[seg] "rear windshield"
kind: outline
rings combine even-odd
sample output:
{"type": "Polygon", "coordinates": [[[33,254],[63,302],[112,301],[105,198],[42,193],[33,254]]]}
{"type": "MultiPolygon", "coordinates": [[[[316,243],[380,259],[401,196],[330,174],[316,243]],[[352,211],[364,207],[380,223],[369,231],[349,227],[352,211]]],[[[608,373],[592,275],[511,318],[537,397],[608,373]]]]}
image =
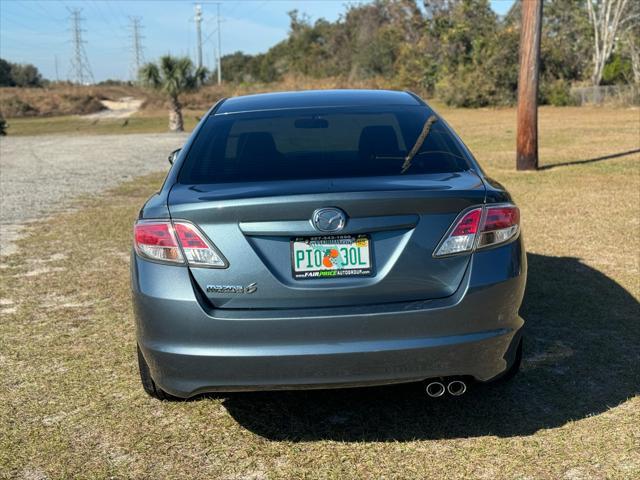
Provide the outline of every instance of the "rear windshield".
{"type": "Polygon", "coordinates": [[[294,109],[213,115],[208,118],[193,143],[179,175],[179,183],[190,184],[380,176],[456,172],[469,169],[469,164],[461,147],[446,125],[435,118],[423,143],[411,160],[407,160],[426,123],[435,114],[426,107],[403,107],[374,108],[340,107],[317,109],[294,109]]]}

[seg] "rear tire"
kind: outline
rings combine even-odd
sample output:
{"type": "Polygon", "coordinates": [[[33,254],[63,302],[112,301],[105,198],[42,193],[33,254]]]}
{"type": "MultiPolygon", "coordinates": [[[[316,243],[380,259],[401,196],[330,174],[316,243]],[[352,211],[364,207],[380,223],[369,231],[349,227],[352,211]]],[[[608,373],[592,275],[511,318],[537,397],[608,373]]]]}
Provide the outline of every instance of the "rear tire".
{"type": "Polygon", "coordinates": [[[137,346],[137,353],[139,370],[141,382],[144,389],[147,394],[152,397],[161,400],[176,400],[177,398],[169,394],[156,385],[151,376],[149,368],[143,356],[139,346],[137,346]]]}

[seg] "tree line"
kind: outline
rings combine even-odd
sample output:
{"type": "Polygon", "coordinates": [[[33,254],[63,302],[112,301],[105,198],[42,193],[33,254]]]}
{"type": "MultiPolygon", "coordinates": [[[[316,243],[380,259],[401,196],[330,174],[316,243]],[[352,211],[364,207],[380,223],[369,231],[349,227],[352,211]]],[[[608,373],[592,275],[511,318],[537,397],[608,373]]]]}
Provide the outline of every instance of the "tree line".
{"type": "MultiPolygon", "coordinates": [[[[321,78],[339,76],[353,81],[380,78],[390,87],[415,90],[441,99],[450,105],[472,107],[513,104],[516,99],[518,72],[518,51],[520,35],[520,2],[516,2],[504,17],[495,15],[488,0],[425,0],[420,4],[415,0],[376,0],[372,3],[349,6],[345,14],[333,22],[322,19],[313,22],[297,11],[290,12],[290,29],[288,37],[262,54],[251,55],[238,52],[222,57],[222,70],[225,80],[237,83],[276,82],[289,74],[321,78]]],[[[544,7],[540,73],[541,77],[540,102],[562,105],[571,103],[570,86],[577,84],[640,83],[640,48],[638,27],[640,2],[629,0],[545,0],[544,7]],[[605,49],[602,32],[610,34],[605,49]],[[613,24],[616,11],[618,22],[613,24]]]]}
{"type": "MultiPolygon", "coordinates": [[[[375,0],[369,3],[348,6],[344,14],[333,23],[321,18],[314,22],[295,10],[289,13],[290,27],[288,37],[261,54],[251,55],[239,52],[223,56],[221,61],[224,81],[233,84],[270,83],[280,81],[287,75],[317,78],[338,77],[350,82],[376,80],[375,84],[400,89],[409,89],[430,97],[436,97],[453,106],[474,107],[514,104],[516,100],[519,64],[520,20],[521,0],[515,2],[503,18],[494,13],[488,0],[375,0]]],[[[571,87],[583,85],[640,84],[640,0],[544,0],[540,74],[540,102],[558,105],[572,104],[571,87]]],[[[13,63],[0,59],[0,86],[36,87],[48,84],[34,65],[13,63]]],[[[196,72],[190,60],[173,58],[170,63],[180,66],[190,90],[206,83],[204,70],[196,72]]],[[[160,71],[144,66],[140,80],[157,88],[160,71]]]]}

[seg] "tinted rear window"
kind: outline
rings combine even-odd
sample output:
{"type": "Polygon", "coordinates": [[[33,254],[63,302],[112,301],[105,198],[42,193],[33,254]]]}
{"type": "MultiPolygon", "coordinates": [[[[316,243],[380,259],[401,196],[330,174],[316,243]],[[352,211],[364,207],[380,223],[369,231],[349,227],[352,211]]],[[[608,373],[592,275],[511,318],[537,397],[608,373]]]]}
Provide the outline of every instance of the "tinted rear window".
{"type": "Polygon", "coordinates": [[[336,107],[320,109],[295,109],[215,115],[207,119],[190,149],[179,176],[179,182],[185,184],[220,183],[254,181],[289,180],[455,172],[469,169],[469,164],[461,147],[446,125],[438,120],[433,124],[425,141],[405,172],[400,173],[406,157],[416,142],[425,123],[434,112],[425,107],[399,107],[375,108],[336,107]]]}

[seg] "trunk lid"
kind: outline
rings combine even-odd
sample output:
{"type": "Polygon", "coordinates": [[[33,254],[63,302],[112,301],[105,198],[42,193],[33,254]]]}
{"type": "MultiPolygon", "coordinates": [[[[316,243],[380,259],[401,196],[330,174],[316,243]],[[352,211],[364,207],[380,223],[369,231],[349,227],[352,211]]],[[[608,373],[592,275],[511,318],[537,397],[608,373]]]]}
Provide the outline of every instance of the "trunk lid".
{"type": "Polygon", "coordinates": [[[469,262],[470,254],[436,259],[432,257],[433,251],[462,209],[484,203],[485,187],[480,178],[471,171],[452,173],[400,176],[196,185],[175,184],[169,195],[169,210],[173,220],[187,220],[197,224],[229,261],[227,269],[190,268],[194,280],[202,292],[216,308],[263,309],[302,308],[365,305],[439,298],[453,294],[459,286],[469,262]],[[348,220],[340,235],[365,234],[369,236],[373,272],[372,276],[295,280],[292,271],[291,239],[295,237],[321,236],[310,220],[315,210],[324,207],[335,207],[345,212],[348,220]]]}

